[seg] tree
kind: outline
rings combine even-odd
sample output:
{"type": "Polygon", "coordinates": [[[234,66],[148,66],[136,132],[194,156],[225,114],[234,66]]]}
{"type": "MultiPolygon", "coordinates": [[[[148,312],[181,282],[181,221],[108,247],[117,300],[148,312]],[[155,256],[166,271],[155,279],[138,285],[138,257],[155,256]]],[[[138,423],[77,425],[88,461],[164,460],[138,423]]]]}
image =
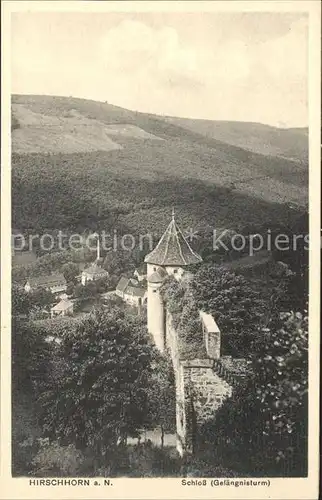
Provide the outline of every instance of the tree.
{"type": "Polygon", "coordinates": [[[119,245],[116,250],[110,250],[106,253],[103,264],[103,268],[108,271],[109,275],[109,282],[110,286],[116,286],[119,279],[122,274],[127,274],[132,275],[135,269],[136,262],[132,253],[134,252],[123,250],[119,241],[119,245]]]}
{"type": "Polygon", "coordinates": [[[68,262],[62,266],[62,272],[67,282],[71,282],[75,283],[76,281],[76,277],[79,273],[79,269],[78,265],[72,262],[68,262]]]}
{"type": "Polygon", "coordinates": [[[290,310],[303,312],[307,309],[308,303],[308,267],[303,269],[303,273],[299,271],[295,272],[290,271],[289,275],[284,278],[284,282],[282,287],[283,293],[279,293],[279,308],[284,311],[290,311],[290,310]]]}
{"type": "Polygon", "coordinates": [[[204,266],[196,273],[192,283],[193,291],[196,302],[198,308],[214,315],[222,334],[223,352],[229,354],[239,357],[245,355],[249,355],[251,344],[258,331],[259,325],[265,311],[265,302],[260,296],[259,292],[256,291],[242,275],[238,275],[221,267],[211,266],[204,266]]]}
{"type": "Polygon", "coordinates": [[[171,361],[167,358],[160,355],[156,354],[151,378],[151,382],[148,389],[148,399],[149,403],[147,417],[147,422],[150,427],[160,426],[161,432],[161,449],[164,445],[164,436],[165,432],[173,432],[175,429],[175,418],[176,404],[175,385],[173,369],[171,361]]]}
{"type": "Polygon", "coordinates": [[[238,387],[233,398],[226,401],[216,415],[213,422],[208,424],[204,429],[206,440],[211,443],[211,436],[218,436],[220,443],[216,442],[217,450],[220,445],[223,451],[223,461],[228,465],[242,467],[245,472],[269,475],[284,475],[291,476],[306,475],[307,471],[308,369],[308,328],[307,318],[298,313],[284,313],[275,315],[254,346],[254,352],[252,357],[253,375],[244,386],[238,387]]]}
{"type": "Polygon", "coordinates": [[[76,285],[74,289],[74,297],[77,298],[82,299],[95,298],[97,295],[97,286],[95,281],[88,281],[85,285],[79,284],[76,285]]]}
{"type": "Polygon", "coordinates": [[[30,295],[21,287],[13,285],[12,290],[12,316],[20,315],[24,315],[28,316],[32,307],[32,303],[30,295]]]}
{"type": "Polygon", "coordinates": [[[307,309],[308,293],[308,278],[309,272],[308,261],[309,255],[307,238],[309,234],[309,222],[308,213],[304,212],[288,227],[284,228],[279,234],[283,233],[287,235],[292,243],[288,250],[281,250],[273,249],[273,253],[275,260],[284,262],[289,267],[291,271],[287,284],[286,292],[282,298],[283,302],[284,310],[303,311],[307,309]]]}
{"type": "Polygon", "coordinates": [[[19,390],[25,390],[33,393],[37,393],[49,375],[51,358],[51,346],[45,341],[44,336],[40,334],[39,330],[30,322],[23,322],[17,318],[13,318],[12,325],[12,335],[11,339],[12,351],[12,380],[13,388],[19,390]]]}
{"type": "Polygon", "coordinates": [[[40,287],[34,290],[27,293],[22,287],[17,285],[13,285],[12,290],[12,315],[21,314],[28,315],[33,309],[38,308],[42,308],[49,307],[53,303],[54,297],[50,290],[40,287]]]}
{"type": "Polygon", "coordinates": [[[45,289],[45,288],[40,287],[29,293],[32,304],[34,308],[49,308],[52,304],[54,300],[54,297],[50,290],[45,289]]]}
{"type": "Polygon", "coordinates": [[[110,285],[111,285],[109,277],[102,277],[104,278],[99,278],[99,279],[95,281],[97,292],[99,294],[106,292],[110,289],[110,285]]]}
{"type": "Polygon", "coordinates": [[[258,339],[253,360],[254,371],[256,375],[256,388],[257,398],[261,403],[262,416],[265,421],[263,428],[263,435],[268,436],[270,443],[270,451],[273,458],[291,468],[304,466],[305,458],[307,428],[308,364],[308,318],[300,313],[283,313],[273,317],[262,337],[258,339]],[[298,454],[295,463],[289,464],[289,459],[294,460],[294,453],[298,454]]]}
{"type": "Polygon", "coordinates": [[[121,311],[96,309],[83,320],[78,323],[75,330],[66,335],[57,352],[57,358],[62,370],[62,376],[53,378],[39,400],[39,407],[42,411],[41,419],[45,434],[52,439],[59,439],[63,445],[74,444],[79,448],[90,447],[94,449],[99,457],[105,457],[120,444],[126,442],[127,436],[136,436],[138,431],[143,424],[147,407],[147,389],[151,373],[151,348],[148,344],[148,335],[137,318],[125,316],[121,311]]]}
{"type": "Polygon", "coordinates": [[[82,284],[80,283],[76,285],[75,284],[74,293],[73,291],[73,296],[76,298],[84,298],[86,294],[84,292],[84,288],[82,284]]]}

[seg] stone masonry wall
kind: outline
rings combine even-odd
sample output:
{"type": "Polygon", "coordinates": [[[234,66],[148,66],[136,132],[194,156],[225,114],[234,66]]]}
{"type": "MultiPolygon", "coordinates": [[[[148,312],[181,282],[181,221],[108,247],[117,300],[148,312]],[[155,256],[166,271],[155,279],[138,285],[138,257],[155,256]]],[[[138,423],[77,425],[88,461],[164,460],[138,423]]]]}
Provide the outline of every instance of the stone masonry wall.
{"type": "Polygon", "coordinates": [[[169,351],[171,357],[175,375],[176,397],[176,428],[177,448],[180,455],[184,455],[186,436],[186,426],[187,428],[186,415],[185,386],[184,381],[184,373],[183,368],[180,362],[177,333],[174,327],[171,314],[167,310],[166,315],[166,347],[169,351]]]}
{"type": "Polygon", "coordinates": [[[196,360],[182,361],[185,373],[185,385],[191,387],[191,396],[193,400],[197,426],[211,418],[213,414],[222,404],[224,400],[232,394],[232,386],[231,386],[214,372],[212,367],[213,363],[212,360],[204,359],[194,359],[196,360]]]}
{"type": "Polygon", "coordinates": [[[177,449],[181,455],[193,453],[194,441],[199,426],[213,416],[214,412],[219,408],[225,399],[231,395],[232,391],[232,386],[230,385],[213,370],[214,359],[209,358],[186,360],[180,359],[178,347],[178,336],[173,324],[171,314],[167,311],[166,324],[166,344],[172,360],[175,374],[176,392],[176,413],[177,435],[177,449]]]}

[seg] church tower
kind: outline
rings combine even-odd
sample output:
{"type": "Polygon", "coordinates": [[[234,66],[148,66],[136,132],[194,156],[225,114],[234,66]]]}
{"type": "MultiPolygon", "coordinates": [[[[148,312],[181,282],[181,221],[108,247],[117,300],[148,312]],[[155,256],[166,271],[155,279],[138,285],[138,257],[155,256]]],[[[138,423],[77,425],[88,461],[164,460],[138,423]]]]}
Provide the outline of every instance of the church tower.
{"type": "Polygon", "coordinates": [[[102,268],[100,263],[101,259],[100,248],[100,242],[99,237],[98,235],[97,244],[97,256],[95,262],[89,267],[83,270],[81,277],[81,282],[84,287],[88,281],[93,281],[108,277],[108,272],[104,269],[102,268]]]}
{"type": "Polygon", "coordinates": [[[165,278],[169,275],[174,275],[176,279],[180,279],[184,271],[188,270],[190,266],[201,262],[202,258],[196,253],[192,249],[179,228],[175,220],[174,210],[171,221],[155,249],[144,258],[147,265],[148,296],[147,311],[147,325],[149,333],[153,336],[156,345],[162,353],[165,347],[165,309],[160,292],[161,286],[165,278]]]}

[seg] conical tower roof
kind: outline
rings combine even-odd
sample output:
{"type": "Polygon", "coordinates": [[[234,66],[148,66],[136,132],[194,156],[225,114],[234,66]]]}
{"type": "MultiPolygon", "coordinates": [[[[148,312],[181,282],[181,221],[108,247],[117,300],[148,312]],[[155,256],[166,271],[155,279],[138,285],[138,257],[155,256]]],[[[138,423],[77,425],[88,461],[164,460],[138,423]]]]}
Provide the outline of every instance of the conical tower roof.
{"type": "Polygon", "coordinates": [[[186,240],[176,222],[173,213],[171,221],[155,249],[145,257],[145,262],[162,266],[186,266],[202,262],[202,258],[197,253],[193,251],[189,244],[186,240]]]}

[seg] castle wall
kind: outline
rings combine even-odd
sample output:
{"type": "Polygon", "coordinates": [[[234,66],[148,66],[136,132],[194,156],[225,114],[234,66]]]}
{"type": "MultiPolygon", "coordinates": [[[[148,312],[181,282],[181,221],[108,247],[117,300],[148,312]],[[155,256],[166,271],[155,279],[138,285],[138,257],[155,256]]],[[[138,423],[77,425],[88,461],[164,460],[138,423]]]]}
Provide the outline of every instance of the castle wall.
{"type": "Polygon", "coordinates": [[[191,386],[196,422],[197,426],[202,424],[212,417],[214,413],[222,404],[224,400],[232,394],[232,386],[230,385],[217,374],[214,372],[212,360],[206,359],[195,359],[193,360],[182,361],[184,368],[185,385],[191,386]]]}
{"type": "Polygon", "coordinates": [[[166,315],[166,344],[172,359],[175,374],[176,392],[176,413],[177,435],[177,449],[181,456],[192,453],[195,439],[199,426],[212,417],[214,413],[222,404],[225,399],[231,395],[232,391],[232,387],[213,370],[213,366],[214,360],[208,357],[201,359],[184,360],[180,358],[178,346],[178,336],[171,315],[167,310],[166,315]]]}
{"type": "Polygon", "coordinates": [[[185,445],[186,437],[185,439],[187,425],[186,418],[186,409],[185,411],[186,403],[185,398],[184,369],[180,361],[177,333],[174,327],[172,317],[168,310],[166,313],[166,345],[169,351],[172,361],[175,375],[176,397],[176,426],[177,448],[181,456],[184,454],[185,445]]]}
{"type": "Polygon", "coordinates": [[[202,326],[203,336],[205,346],[208,357],[212,359],[219,359],[221,354],[221,333],[212,315],[208,314],[203,311],[199,311],[202,326]]]}

